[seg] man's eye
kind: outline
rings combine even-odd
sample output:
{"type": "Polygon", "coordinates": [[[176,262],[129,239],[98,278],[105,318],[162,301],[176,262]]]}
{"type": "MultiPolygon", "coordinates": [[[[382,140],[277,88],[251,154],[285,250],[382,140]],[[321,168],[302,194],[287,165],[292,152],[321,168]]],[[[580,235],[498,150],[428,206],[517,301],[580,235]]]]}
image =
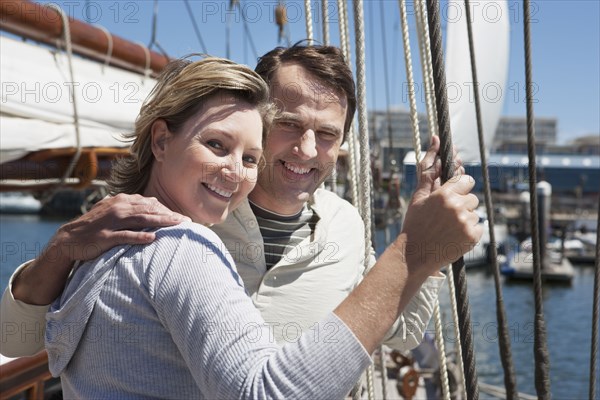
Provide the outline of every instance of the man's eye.
{"type": "Polygon", "coordinates": [[[284,128],[289,129],[298,129],[299,127],[299,126],[296,122],[286,121],[279,121],[278,125],[284,128]]]}

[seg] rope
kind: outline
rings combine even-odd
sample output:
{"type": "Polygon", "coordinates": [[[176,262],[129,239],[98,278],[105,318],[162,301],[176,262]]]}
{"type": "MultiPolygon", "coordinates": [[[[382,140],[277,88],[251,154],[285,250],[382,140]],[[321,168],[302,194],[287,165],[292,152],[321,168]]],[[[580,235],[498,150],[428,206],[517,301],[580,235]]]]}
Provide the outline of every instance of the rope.
{"type": "Polygon", "coordinates": [[[113,49],[113,40],[112,35],[104,26],[100,25],[94,25],[94,26],[102,31],[106,35],[107,39],[107,52],[105,57],[105,61],[102,67],[102,72],[104,72],[105,68],[105,67],[109,65],[112,59],[113,49]]]}
{"type": "Polygon", "coordinates": [[[362,210],[361,211],[365,228],[365,242],[369,245],[365,247],[365,263],[368,263],[370,253],[371,233],[371,217],[370,213],[371,195],[370,157],[368,131],[368,124],[366,100],[365,59],[364,29],[362,0],[357,0],[353,2],[354,10],[354,16],[355,36],[357,57],[356,66],[357,88],[357,104],[359,131],[360,153],[360,172],[359,176],[362,187],[360,192],[361,198],[362,210]]]}
{"type": "MultiPolygon", "coordinates": [[[[399,0],[400,16],[402,31],[404,53],[407,81],[409,88],[409,97],[411,113],[411,119],[413,131],[413,145],[415,153],[416,163],[417,165],[421,158],[421,146],[416,101],[415,96],[413,70],[412,69],[412,60],[410,44],[405,0],[399,0]]],[[[445,353],[445,348],[442,323],[439,304],[439,298],[435,299],[434,306],[435,338],[438,349],[440,361],[440,372],[442,384],[442,397],[447,400],[451,399],[447,368],[447,361],[445,353]]]]}
{"type": "Polygon", "coordinates": [[[382,399],[384,400],[388,398],[387,389],[388,381],[387,372],[386,359],[385,354],[384,347],[382,344],[379,349],[380,353],[379,361],[380,361],[381,368],[382,390],[382,399]]]}
{"type": "Polygon", "coordinates": [[[310,46],[314,44],[313,27],[312,12],[310,2],[310,0],[305,0],[304,2],[306,18],[306,37],[310,46]]]}
{"type": "Polygon", "coordinates": [[[202,37],[195,18],[188,0],[184,0],[185,5],[192,24],[197,38],[201,46],[203,53],[207,54],[208,52],[202,37]]]}
{"type": "MultiPolygon", "coordinates": [[[[330,42],[329,29],[328,3],[328,0],[322,0],[321,3],[322,24],[323,44],[326,46],[328,46],[330,42]]],[[[337,192],[337,169],[338,168],[334,167],[327,181],[329,187],[332,192],[337,192]]]]}
{"type": "Polygon", "coordinates": [[[534,118],[533,109],[532,80],[531,49],[529,1],[524,0],[523,4],[524,18],[525,64],[526,82],[527,135],[528,154],[529,160],[528,166],[529,178],[531,225],[533,260],[533,277],[535,300],[534,343],[535,373],[535,379],[536,393],[540,399],[550,399],[549,356],[546,344],[546,330],[543,312],[542,289],[542,280],[541,271],[543,260],[540,255],[540,235],[537,224],[538,218],[538,207],[536,191],[536,164],[534,118]]]}
{"type": "Polygon", "coordinates": [[[165,58],[170,59],[167,53],[164,49],[160,44],[156,38],[157,25],[158,11],[158,0],[154,0],[153,14],[152,23],[151,34],[151,38],[150,42],[147,47],[150,49],[154,46],[156,46],[165,58]]]}
{"type": "Polygon", "coordinates": [[[393,134],[391,118],[390,106],[389,79],[388,69],[387,48],[384,6],[384,1],[379,2],[380,10],[382,44],[382,48],[384,76],[384,90],[386,102],[386,121],[388,136],[389,162],[390,166],[390,174],[392,173],[392,169],[395,168],[396,162],[393,152],[393,134]]]}
{"type": "MultiPolygon", "coordinates": [[[[350,188],[352,199],[352,204],[360,209],[360,199],[358,193],[358,177],[356,155],[356,138],[353,125],[352,125],[348,133],[348,147],[349,159],[350,181],[350,188]]],[[[350,52],[349,48],[348,29],[347,27],[348,23],[344,0],[337,0],[338,12],[340,20],[339,23],[340,45],[342,52],[347,64],[351,69],[350,52]]]]}
{"type": "Polygon", "coordinates": [[[150,67],[151,63],[151,56],[149,48],[147,47],[142,43],[138,41],[139,42],[134,42],[137,44],[141,47],[144,52],[146,61],[144,71],[144,79],[147,79],[150,75],[151,71],[150,67]]]}
{"type": "Polygon", "coordinates": [[[255,59],[258,59],[258,53],[250,30],[248,26],[248,22],[245,13],[244,9],[238,2],[238,7],[241,13],[243,24],[244,30],[246,34],[246,36],[250,44],[255,59]]]}
{"type": "Polygon", "coordinates": [[[456,298],[456,291],[453,274],[449,267],[447,269],[447,275],[449,291],[450,302],[453,320],[453,327],[455,338],[455,350],[457,354],[457,363],[459,368],[462,391],[465,398],[466,398],[466,383],[465,378],[463,357],[460,342],[461,335],[460,330],[460,323],[458,317],[458,310],[456,298]]]}
{"type": "Polygon", "coordinates": [[[435,324],[435,339],[439,354],[440,358],[440,376],[442,384],[442,397],[446,400],[450,400],[451,396],[448,376],[447,365],[447,360],[445,354],[445,348],[441,315],[440,314],[439,299],[436,299],[434,306],[434,311],[433,316],[435,324]]]}
{"type": "MultiPolygon", "coordinates": [[[[364,221],[365,233],[365,270],[368,266],[371,246],[371,194],[370,155],[366,98],[365,50],[364,18],[363,11],[363,4],[362,0],[355,0],[353,3],[355,35],[355,45],[357,57],[356,66],[357,94],[357,102],[359,133],[360,155],[360,165],[359,176],[361,184],[361,215],[364,221]]],[[[367,372],[368,394],[370,400],[374,398],[373,386],[369,379],[369,374],[373,374],[371,367],[367,372]]]]}
{"type": "Polygon", "coordinates": [[[321,1],[322,9],[322,19],[323,45],[328,46],[330,42],[329,26],[328,5],[328,0],[323,0],[321,1]]]}
{"type": "Polygon", "coordinates": [[[346,1],[342,0],[338,0],[338,4],[341,4],[341,11],[343,15],[344,24],[342,25],[343,31],[343,38],[345,49],[345,53],[347,57],[347,61],[350,66],[352,62],[351,55],[350,37],[349,30],[347,5],[346,1]]]}
{"type": "Polygon", "coordinates": [[[412,60],[410,44],[405,0],[399,0],[400,18],[402,30],[406,75],[409,88],[409,96],[412,126],[413,130],[413,144],[416,156],[416,163],[418,164],[421,158],[421,147],[418,116],[415,96],[414,83],[412,64],[412,60]]]}
{"type": "Polygon", "coordinates": [[[591,341],[590,375],[589,399],[596,399],[596,380],[597,378],[596,371],[598,347],[598,331],[599,319],[600,297],[600,202],[599,200],[597,227],[596,247],[595,270],[593,302],[592,330],[591,341]]]}
{"type": "MultiPolygon", "coordinates": [[[[434,0],[427,0],[427,9],[429,17],[429,31],[432,42],[431,47],[432,64],[434,77],[436,104],[441,146],[440,150],[442,165],[442,182],[445,182],[454,175],[454,167],[452,163],[453,152],[447,99],[446,86],[442,46],[442,41],[438,2],[434,0]]],[[[464,265],[464,261],[462,257],[451,266],[457,289],[457,301],[461,338],[461,343],[464,362],[467,398],[471,400],[477,400],[479,395],[472,334],[470,318],[470,308],[468,298],[466,276],[464,265]]]]}
{"type": "Polygon", "coordinates": [[[494,279],[496,296],[496,313],[498,324],[498,331],[500,356],[504,372],[504,380],[506,391],[506,395],[508,399],[518,399],[518,394],[514,368],[512,360],[511,345],[508,330],[502,291],[500,280],[500,275],[497,257],[497,251],[494,227],[494,215],[492,203],[487,160],[481,115],[479,89],[479,81],[477,76],[476,61],[471,20],[470,7],[470,0],[465,0],[465,6],[471,64],[472,77],[474,84],[474,95],[477,127],[479,142],[479,149],[481,160],[481,167],[483,175],[485,206],[488,218],[488,223],[490,242],[492,269],[494,279]]]}
{"type": "MultiPolygon", "coordinates": [[[[42,204],[47,204],[54,196],[57,192],[59,188],[63,186],[66,181],[71,175],[75,168],[81,156],[81,140],[79,118],[77,104],[77,97],[74,88],[71,90],[73,110],[73,121],[75,129],[76,150],[65,172],[56,186],[51,190],[43,195],[41,199],[42,204]]],[[[50,3],[46,6],[56,11],[61,17],[63,28],[63,34],[68,63],[69,73],[72,83],[75,83],[75,80],[72,63],[72,44],[71,39],[70,26],[67,15],[64,12],[57,4],[50,3]]]]}
{"type": "MultiPolygon", "coordinates": [[[[428,24],[427,14],[424,9],[422,0],[415,0],[415,15],[417,26],[419,47],[421,56],[421,62],[427,112],[427,118],[430,137],[437,134],[437,127],[435,121],[437,118],[437,111],[435,107],[435,93],[433,87],[433,78],[431,62],[430,46],[429,33],[425,28],[428,24]]],[[[462,352],[460,345],[460,334],[456,296],[453,274],[448,272],[447,277],[449,291],[449,295],[453,324],[453,328],[456,340],[455,344],[456,360],[459,368],[460,380],[461,384],[460,386],[462,393],[466,387],[464,372],[462,352]]],[[[462,395],[466,398],[466,392],[462,395]]],[[[445,357],[445,354],[439,357],[445,357]]]]}
{"type": "Polygon", "coordinates": [[[425,97],[428,120],[428,126],[430,135],[437,135],[437,126],[435,121],[437,120],[437,111],[435,107],[435,94],[434,90],[431,56],[429,51],[430,47],[430,40],[428,31],[426,28],[428,24],[427,14],[423,8],[423,0],[415,0],[415,15],[417,24],[419,44],[422,62],[423,76],[423,81],[425,93],[425,97]]]}

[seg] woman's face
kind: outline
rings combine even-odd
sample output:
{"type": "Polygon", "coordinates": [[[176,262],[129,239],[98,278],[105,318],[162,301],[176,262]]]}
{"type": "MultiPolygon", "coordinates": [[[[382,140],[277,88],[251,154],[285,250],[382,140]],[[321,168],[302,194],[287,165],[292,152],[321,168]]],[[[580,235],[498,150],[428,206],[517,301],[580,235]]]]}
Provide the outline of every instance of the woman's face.
{"type": "Polygon", "coordinates": [[[186,122],[178,133],[170,132],[164,120],[157,120],[152,129],[152,145],[155,161],[145,195],[154,197],[173,210],[190,217],[195,222],[206,224],[221,223],[232,209],[233,211],[255,186],[258,170],[258,163],[262,153],[262,123],[260,114],[254,107],[243,101],[229,96],[221,96],[217,95],[210,98],[199,111],[186,122]]]}

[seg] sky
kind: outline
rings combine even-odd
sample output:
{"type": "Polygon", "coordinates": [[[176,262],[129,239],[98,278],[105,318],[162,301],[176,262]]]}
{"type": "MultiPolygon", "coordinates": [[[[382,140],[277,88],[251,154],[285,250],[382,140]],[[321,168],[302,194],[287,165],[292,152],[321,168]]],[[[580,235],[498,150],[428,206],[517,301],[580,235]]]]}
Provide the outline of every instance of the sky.
{"type": "MultiPolygon", "coordinates": [[[[533,80],[536,86],[534,113],[536,117],[551,117],[558,119],[558,141],[563,143],[581,135],[600,134],[600,0],[533,0],[531,4],[531,21],[533,80]]],[[[241,8],[228,12],[229,0],[190,0],[189,4],[208,54],[227,57],[226,25],[229,18],[230,30],[230,59],[255,67],[256,57],[279,45],[285,45],[286,41],[279,42],[274,13],[277,0],[240,0],[241,8]]],[[[405,74],[398,0],[364,0],[367,59],[366,70],[368,108],[386,109],[385,84],[389,89],[391,106],[408,108],[407,97],[402,91],[405,74]],[[385,79],[384,63],[387,58],[388,80],[385,79]]],[[[68,1],[55,1],[72,17],[104,26],[112,33],[126,39],[150,45],[155,1],[72,0],[68,1]]],[[[156,41],[172,58],[203,51],[184,0],[159,0],[156,18],[156,41]]],[[[503,114],[509,116],[525,116],[523,28],[523,8],[521,0],[508,0],[510,27],[510,52],[508,76],[503,114]]],[[[306,38],[304,2],[299,0],[285,0],[288,19],[288,32],[291,44],[306,38]]],[[[418,65],[416,33],[412,0],[407,0],[409,26],[416,82],[421,79],[418,65]]],[[[330,0],[329,7],[331,44],[339,45],[337,2],[330,0]]],[[[311,4],[314,23],[315,39],[322,40],[322,23],[319,15],[320,1],[312,0],[311,4]]],[[[443,35],[447,18],[444,13],[446,1],[441,2],[443,35]]],[[[418,109],[424,112],[424,103],[419,102],[418,109]]],[[[471,0],[475,8],[482,1],[471,0]]],[[[352,19],[352,5],[349,1],[350,20],[352,19]]],[[[353,43],[352,60],[356,60],[353,43]]]]}

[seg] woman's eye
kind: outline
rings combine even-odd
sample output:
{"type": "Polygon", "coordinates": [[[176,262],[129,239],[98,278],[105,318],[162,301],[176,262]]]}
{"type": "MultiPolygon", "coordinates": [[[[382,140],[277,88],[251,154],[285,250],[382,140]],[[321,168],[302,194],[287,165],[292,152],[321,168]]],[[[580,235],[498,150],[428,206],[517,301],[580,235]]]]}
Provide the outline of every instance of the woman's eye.
{"type": "Polygon", "coordinates": [[[246,156],[242,158],[245,163],[256,165],[257,163],[257,159],[253,156],[246,156]]]}
{"type": "Polygon", "coordinates": [[[221,143],[215,140],[209,140],[208,142],[207,140],[207,145],[215,149],[223,149],[223,147],[221,143]]]}

